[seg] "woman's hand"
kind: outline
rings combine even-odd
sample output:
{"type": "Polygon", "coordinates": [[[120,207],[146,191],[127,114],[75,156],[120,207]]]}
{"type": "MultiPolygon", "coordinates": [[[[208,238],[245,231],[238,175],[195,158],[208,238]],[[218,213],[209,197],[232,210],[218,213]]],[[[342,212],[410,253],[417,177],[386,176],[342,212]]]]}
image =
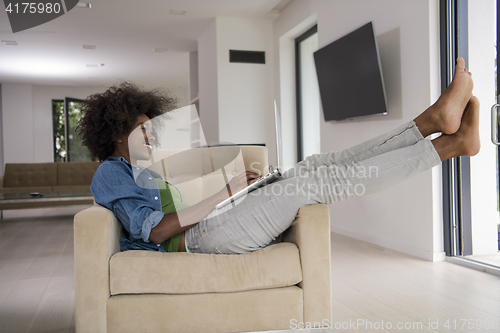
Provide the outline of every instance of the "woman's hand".
{"type": "MultiPolygon", "coordinates": [[[[160,244],[167,239],[175,235],[184,231],[190,227],[196,224],[210,213],[216,205],[228,197],[229,191],[223,189],[217,193],[203,200],[192,206],[173,213],[165,214],[163,218],[157,226],[151,229],[149,240],[156,244],[160,244]]],[[[254,172],[248,171],[245,172],[232,178],[227,187],[228,189],[231,188],[231,194],[234,194],[242,189],[258,180],[262,176],[254,172]]]]}
{"type": "Polygon", "coordinates": [[[226,187],[231,192],[230,196],[238,192],[249,185],[253,183],[262,177],[261,175],[251,171],[247,171],[245,172],[240,174],[236,176],[231,179],[226,187]]]}

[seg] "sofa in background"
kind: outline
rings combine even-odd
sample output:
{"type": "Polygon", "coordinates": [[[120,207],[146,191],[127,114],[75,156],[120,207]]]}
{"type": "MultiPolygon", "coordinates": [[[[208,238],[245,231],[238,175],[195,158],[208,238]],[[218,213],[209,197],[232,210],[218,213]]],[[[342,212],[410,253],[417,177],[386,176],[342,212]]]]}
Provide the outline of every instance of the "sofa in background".
{"type": "MultiPolygon", "coordinates": [[[[331,321],[330,227],[328,207],[320,204],[307,206],[300,209],[294,222],[282,235],[281,242],[252,253],[235,255],[183,253],[160,253],[140,250],[120,252],[119,239],[123,232],[121,224],[109,210],[97,204],[78,213],[74,220],[75,243],[75,311],[76,329],[77,333],[132,332],[226,332],[259,331],[290,329],[293,323],[331,321]]],[[[187,181],[179,182],[178,187],[186,201],[194,202],[219,189],[220,175],[215,172],[187,181]]],[[[251,171],[258,169],[265,174],[267,167],[267,147],[241,146],[242,159],[225,167],[226,173],[236,175],[242,166],[251,171]]],[[[171,181],[184,177],[186,169],[166,168],[163,174],[171,181]]]]}
{"type": "MultiPolygon", "coordinates": [[[[83,191],[89,191],[92,178],[99,164],[98,162],[55,162],[51,163],[6,163],[4,174],[0,179],[0,194],[22,194],[36,192],[44,194],[50,194],[54,192],[83,191]]],[[[26,200],[23,202],[12,204],[1,203],[0,209],[12,209],[44,207],[79,204],[93,204],[93,199],[88,199],[84,200],[48,201],[26,200]]],[[[10,195],[14,199],[16,196],[10,195]]]]}

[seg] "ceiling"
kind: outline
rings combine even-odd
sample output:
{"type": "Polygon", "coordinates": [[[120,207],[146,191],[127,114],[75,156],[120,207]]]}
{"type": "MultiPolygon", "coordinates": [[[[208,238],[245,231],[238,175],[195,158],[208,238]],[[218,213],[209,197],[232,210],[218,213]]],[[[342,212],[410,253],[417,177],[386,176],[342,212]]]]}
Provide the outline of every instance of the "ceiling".
{"type": "Polygon", "coordinates": [[[13,33],[2,1],[0,5],[0,41],[16,41],[18,45],[13,46],[0,43],[0,83],[19,83],[45,85],[84,86],[108,86],[123,80],[131,81],[147,87],[165,87],[172,89],[186,87],[188,78],[188,52],[197,50],[197,40],[214,17],[235,17],[270,20],[275,19],[281,9],[292,0],[93,0],[85,0],[91,2],[91,8],[76,7],[59,18],[36,27],[19,32],[13,33]],[[184,15],[171,15],[170,10],[186,10],[184,15]],[[82,45],[95,45],[96,49],[84,49],[82,45]],[[154,52],[155,48],[167,49],[167,52],[154,52]]]}

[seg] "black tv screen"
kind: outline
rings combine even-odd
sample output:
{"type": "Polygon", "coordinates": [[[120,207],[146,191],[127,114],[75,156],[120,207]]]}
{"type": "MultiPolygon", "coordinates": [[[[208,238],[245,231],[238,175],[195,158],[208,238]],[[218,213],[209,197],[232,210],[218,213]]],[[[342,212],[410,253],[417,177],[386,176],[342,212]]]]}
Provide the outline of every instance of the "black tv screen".
{"type": "Polygon", "coordinates": [[[315,52],[314,56],[323,111],[325,121],[340,120],[375,115],[387,114],[386,100],[382,74],[376,41],[372,21],[358,29],[331,43],[315,52]]]}

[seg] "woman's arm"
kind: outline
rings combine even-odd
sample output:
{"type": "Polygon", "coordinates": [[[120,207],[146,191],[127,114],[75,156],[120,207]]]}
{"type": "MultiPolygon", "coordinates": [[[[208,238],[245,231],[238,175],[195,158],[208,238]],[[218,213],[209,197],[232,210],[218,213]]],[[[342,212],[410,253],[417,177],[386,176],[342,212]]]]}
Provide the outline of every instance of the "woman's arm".
{"type": "MultiPolygon", "coordinates": [[[[190,207],[184,209],[177,212],[166,214],[164,216],[158,225],[151,229],[149,240],[155,244],[159,244],[171,237],[184,231],[196,224],[209,214],[215,207],[219,203],[229,197],[229,191],[224,188],[213,196],[209,197],[190,207]]],[[[228,185],[235,193],[257,180],[261,176],[256,173],[248,171],[233,178],[228,185]]]]}

